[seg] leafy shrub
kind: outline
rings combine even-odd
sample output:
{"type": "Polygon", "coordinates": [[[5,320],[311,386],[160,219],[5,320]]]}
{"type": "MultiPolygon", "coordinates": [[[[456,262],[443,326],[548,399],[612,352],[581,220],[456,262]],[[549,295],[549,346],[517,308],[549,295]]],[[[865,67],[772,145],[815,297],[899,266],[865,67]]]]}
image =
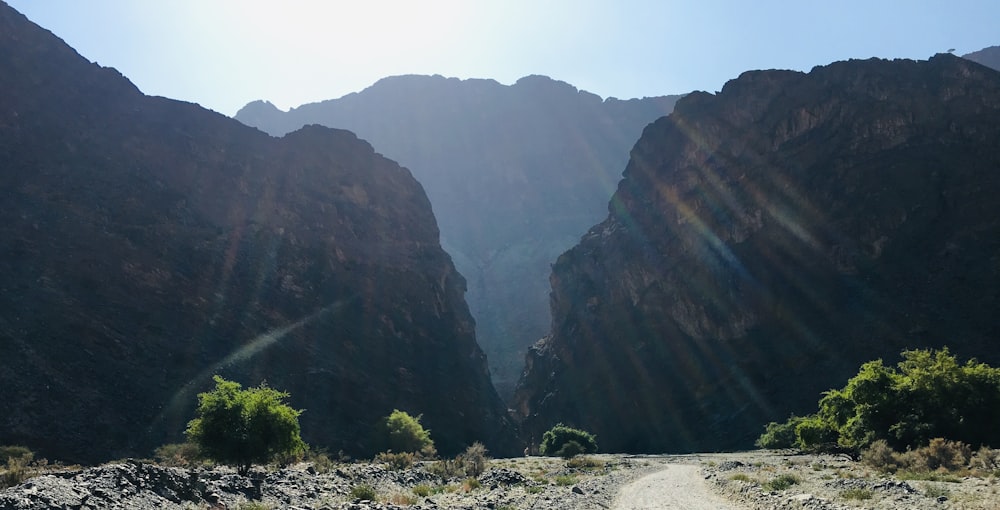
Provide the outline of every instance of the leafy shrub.
{"type": "Polygon", "coordinates": [[[927,445],[933,438],[946,438],[964,443],[1000,445],[1000,428],[994,425],[1000,421],[1000,370],[972,360],[963,365],[945,348],[941,350],[924,350],[902,351],[902,360],[895,368],[885,366],[881,359],[865,363],[843,389],[826,391],[820,402],[817,414],[804,418],[794,417],[784,424],[770,423],[757,443],[763,447],[787,447],[790,429],[795,431],[794,445],[809,448],[818,446],[835,437],[838,446],[858,451],[881,439],[897,450],[927,445]]]}
{"type": "Polygon", "coordinates": [[[765,432],[757,439],[755,443],[758,447],[768,449],[785,449],[795,447],[797,441],[796,434],[796,427],[801,423],[803,419],[796,416],[792,416],[784,423],[770,422],[765,427],[765,432]]]}
{"type": "Polygon", "coordinates": [[[173,467],[188,467],[196,465],[200,462],[201,455],[199,448],[196,444],[189,442],[183,443],[174,443],[162,445],[154,450],[154,459],[161,465],[173,467]]]}
{"type": "Polygon", "coordinates": [[[764,488],[770,491],[782,491],[787,489],[796,484],[800,483],[800,479],[794,475],[788,474],[783,474],[777,476],[764,484],[764,488]]]}
{"type": "Polygon", "coordinates": [[[394,453],[388,452],[378,453],[375,460],[388,465],[389,469],[398,471],[410,468],[413,464],[416,456],[412,453],[406,452],[394,453]]]}
{"type": "Polygon", "coordinates": [[[197,445],[205,456],[220,462],[235,465],[239,473],[244,476],[249,473],[252,464],[269,462],[280,455],[304,451],[306,447],[300,436],[299,416],[301,411],[293,409],[282,401],[289,395],[263,385],[244,391],[238,383],[226,380],[216,374],[214,378],[216,385],[215,390],[198,394],[197,418],[189,422],[186,432],[189,441],[197,445]]]}
{"type": "Polygon", "coordinates": [[[814,415],[802,419],[794,428],[795,441],[796,446],[801,449],[820,451],[830,449],[838,443],[839,433],[832,423],[822,419],[818,416],[814,415]]]}
{"type": "Polygon", "coordinates": [[[370,484],[361,484],[351,488],[350,495],[354,500],[362,500],[375,501],[377,498],[377,492],[370,484]]]}
{"type": "Polygon", "coordinates": [[[415,486],[412,490],[415,495],[421,497],[428,497],[431,493],[431,487],[425,484],[420,484],[415,486]]]}
{"type": "Polygon", "coordinates": [[[560,423],[550,429],[543,434],[540,450],[542,455],[553,455],[568,458],[581,454],[597,452],[597,443],[594,435],[584,431],[566,426],[560,423]]]}
{"type": "Polygon", "coordinates": [[[421,415],[414,417],[403,411],[395,409],[392,413],[384,418],[378,425],[379,439],[383,451],[418,453],[425,457],[431,457],[437,452],[433,452],[434,444],[430,436],[430,431],[424,429],[420,423],[421,415]]]}

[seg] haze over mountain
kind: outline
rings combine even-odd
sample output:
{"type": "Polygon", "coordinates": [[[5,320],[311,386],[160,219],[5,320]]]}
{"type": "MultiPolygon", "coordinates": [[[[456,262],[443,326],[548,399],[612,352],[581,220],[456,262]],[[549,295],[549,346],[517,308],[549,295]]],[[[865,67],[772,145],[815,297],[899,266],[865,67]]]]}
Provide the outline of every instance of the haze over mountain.
{"type": "Polygon", "coordinates": [[[304,439],[316,447],[370,455],[370,431],[378,419],[397,408],[421,415],[442,452],[454,452],[479,439],[498,455],[515,451],[515,432],[489,379],[484,357],[475,340],[473,322],[463,298],[464,282],[441,247],[429,200],[411,174],[347,131],[311,126],[277,139],[196,105],[144,95],[115,70],[88,62],[60,40],[0,2],[0,296],[0,444],[24,444],[45,457],[73,462],[148,455],[153,447],[178,439],[195,406],[195,393],[209,389],[213,372],[254,386],[262,381],[290,393],[292,406],[307,409],[301,418],[304,439]]]}
{"type": "Polygon", "coordinates": [[[719,94],[693,93],[678,101],[673,114],[648,126],[636,146],[603,222],[593,227],[579,244],[561,256],[552,271],[553,333],[533,347],[515,398],[524,436],[538,440],[552,422],[561,421],[593,431],[606,451],[707,451],[750,447],[766,422],[813,411],[821,392],[842,385],[862,362],[881,357],[892,364],[902,349],[948,345],[963,358],[974,356],[994,365],[1000,360],[1000,328],[996,319],[1000,295],[1000,72],[944,53],[926,61],[847,61],[814,68],[810,73],[753,70],[728,83],[719,94]]]}
{"type": "Polygon", "coordinates": [[[1000,46],[992,46],[962,56],[964,58],[976,62],[996,70],[1000,70],[1000,46]]]}
{"type": "Polygon", "coordinates": [[[352,130],[380,151],[410,169],[428,193],[441,229],[442,243],[468,282],[467,300],[477,323],[477,338],[487,355],[493,380],[501,396],[509,397],[523,368],[526,349],[550,330],[548,274],[552,263],[602,217],[632,146],[646,124],[670,112],[678,95],[628,100],[605,99],[543,76],[528,76],[507,87],[492,80],[461,80],[436,76],[400,76],[382,79],[364,91],[282,112],[267,102],[252,102],[238,112],[236,119],[277,136],[311,123],[352,130]]]}

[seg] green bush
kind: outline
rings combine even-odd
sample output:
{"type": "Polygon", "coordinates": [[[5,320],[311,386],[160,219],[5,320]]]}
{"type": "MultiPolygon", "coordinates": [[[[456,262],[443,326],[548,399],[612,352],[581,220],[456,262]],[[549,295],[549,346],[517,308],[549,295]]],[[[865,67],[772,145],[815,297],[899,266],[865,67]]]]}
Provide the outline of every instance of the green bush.
{"type": "Polygon", "coordinates": [[[542,455],[551,455],[569,458],[579,454],[597,453],[597,445],[595,436],[585,431],[565,426],[561,422],[543,434],[540,450],[542,455]]]}
{"type": "Polygon", "coordinates": [[[766,425],[765,431],[756,441],[756,445],[761,448],[772,449],[783,449],[795,447],[797,441],[796,434],[796,427],[804,420],[800,417],[792,416],[784,423],[771,422],[766,425]]]}
{"type": "Polygon", "coordinates": [[[763,485],[765,489],[772,491],[782,491],[787,489],[796,484],[800,483],[800,479],[794,475],[788,474],[783,474],[775,477],[763,485]]]}
{"type": "Polygon", "coordinates": [[[902,351],[902,360],[895,368],[885,366],[881,359],[865,363],[843,389],[826,391],[819,402],[817,414],[802,418],[794,417],[784,424],[769,423],[757,444],[763,447],[788,447],[790,431],[794,431],[794,445],[803,448],[816,448],[835,440],[839,447],[859,451],[881,439],[897,450],[911,449],[927,445],[933,438],[945,438],[967,444],[988,445],[1000,444],[1000,404],[1000,370],[972,360],[963,365],[945,348],[941,350],[924,350],[902,351]]]}
{"type": "Polygon", "coordinates": [[[368,484],[362,484],[353,487],[350,492],[351,497],[356,500],[362,500],[375,501],[378,495],[374,487],[368,484]]]}
{"type": "Polygon", "coordinates": [[[424,429],[420,422],[421,416],[414,417],[407,413],[396,409],[382,420],[377,427],[380,445],[382,451],[417,453],[424,457],[434,457],[434,443],[430,436],[430,431],[424,429]]]}
{"type": "Polygon", "coordinates": [[[263,385],[257,388],[243,390],[238,383],[226,380],[216,374],[214,378],[216,385],[215,389],[198,395],[197,417],[189,423],[186,432],[189,441],[197,445],[205,456],[222,463],[235,465],[240,475],[247,475],[253,463],[267,463],[279,456],[305,451],[306,447],[300,436],[298,417],[301,413],[282,402],[289,395],[263,385]]]}

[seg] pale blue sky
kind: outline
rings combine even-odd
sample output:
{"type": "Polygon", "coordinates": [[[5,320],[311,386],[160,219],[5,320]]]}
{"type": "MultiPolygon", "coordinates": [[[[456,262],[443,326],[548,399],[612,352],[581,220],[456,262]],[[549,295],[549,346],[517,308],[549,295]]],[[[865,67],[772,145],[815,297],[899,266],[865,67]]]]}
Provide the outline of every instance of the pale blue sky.
{"type": "Polygon", "coordinates": [[[613,1],[567,0],[422,0],[280,1],[240,0],[7,0],[11,5],[70,44],[87,59],[118,69],[146,93],[195,102],[230,116],[250,100],[267,99],[283,109],[359,91],[385,76],[413,73],[495,79],[507,85],[528,74],[544,74],[605,97],[627,98],[718,89],[745,70],[777,68],[801,70],[847,58],[923,58],[954,48],[959,55],[1000,43],[1000,0],[822,1],[625,0],[613,1]]]}

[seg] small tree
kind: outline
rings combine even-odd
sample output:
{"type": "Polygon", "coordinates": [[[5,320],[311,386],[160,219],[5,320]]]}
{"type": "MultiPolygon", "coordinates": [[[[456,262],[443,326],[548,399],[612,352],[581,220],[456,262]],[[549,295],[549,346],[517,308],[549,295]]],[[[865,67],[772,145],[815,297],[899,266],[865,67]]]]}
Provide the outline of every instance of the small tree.
{"type": "Polygon", "coordinates": [[[420,423],[421,415],[414,417],[406,412],[394,409],[392,413],[384,418],[379,424],[378,429],[383,449],[398,453],[417,453],[426,456],[434,456],[434,443],[430,436],[430,431],[423,428],[420,423]]]}
{"type": "Polygon", "coordinates": [[[253,463],[267,463],[279,455],[302,453],[306,447],[300,436],[298,417],[302,411],[293,409],[282,401],[289,395],[268,387],[264,384],[256,388],[242,390],[240,384],[226,380],[216,374],[214,378],[216,385],[215,390],[198,394],[197,417],[189,423],[186,432],[187,438],[198,446],[204,455],[221,463],[236,465],[239,474],[247,476],[253,463]]]}
{"type": "Polygon", "coordinates": [[[579,454],[596,453],[597,449],[597,443],[594,435],[584,431],[566,426],[560,423],[550,429],[543,434],[540,450],[542,455],[554,455],[569,458],[579,454]]]}

